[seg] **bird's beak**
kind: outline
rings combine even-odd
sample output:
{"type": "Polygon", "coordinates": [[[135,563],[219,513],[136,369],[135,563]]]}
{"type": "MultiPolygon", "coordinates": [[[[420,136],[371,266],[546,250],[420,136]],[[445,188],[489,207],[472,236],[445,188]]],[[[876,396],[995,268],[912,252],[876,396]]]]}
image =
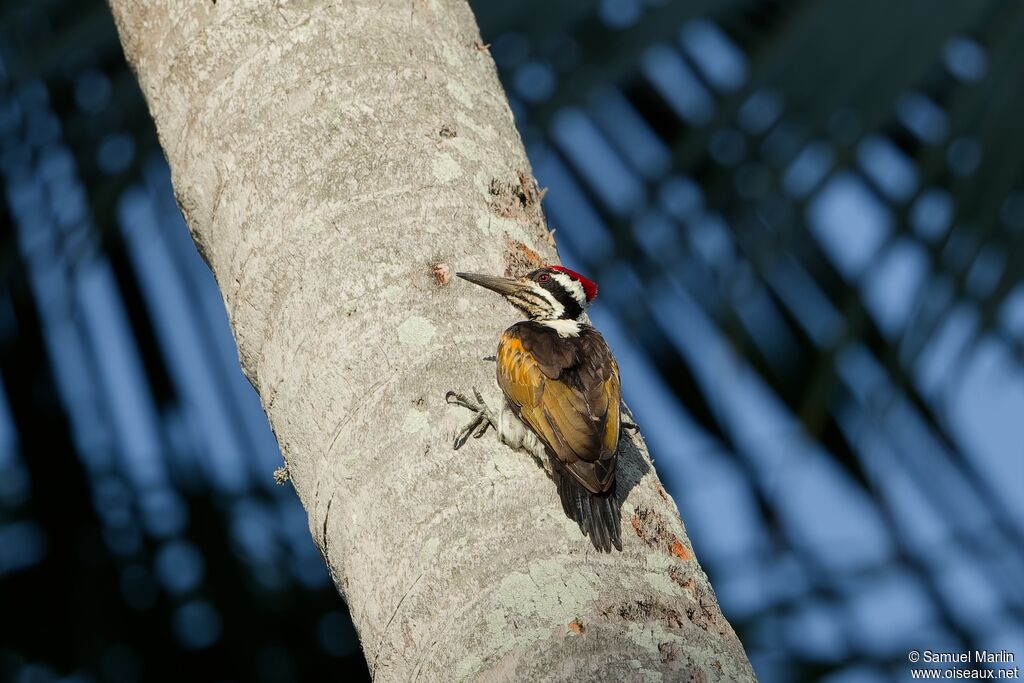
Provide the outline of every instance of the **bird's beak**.
{"type": "Polygon", "coordinates": [[[482,274],[458,272],[457,276],[472,283],[496,292],[504,296],[508,296],[520,291],[526,287],[523,283],[516,279],[486,275],[482,274]]]}

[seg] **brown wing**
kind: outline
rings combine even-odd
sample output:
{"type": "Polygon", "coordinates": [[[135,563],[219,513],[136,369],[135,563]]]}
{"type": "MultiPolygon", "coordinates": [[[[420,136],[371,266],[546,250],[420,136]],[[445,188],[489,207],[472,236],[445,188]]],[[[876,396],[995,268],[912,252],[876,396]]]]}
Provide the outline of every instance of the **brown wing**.
{"type": "Polygon", "coordinates": [[[580,484],[593,493],[602,493],[611,489],[614,484],[620,421],[620,388],[618,367],[600,334],[587,326],[579,338],[552,342],[545,327],[529,323],[519,323],[504,333],[499,344],[497,358],[498,383],[523,422],[544,442],[549,451],[580,484]],[[565,352],[571,345],[573,353],[565,352]]]}

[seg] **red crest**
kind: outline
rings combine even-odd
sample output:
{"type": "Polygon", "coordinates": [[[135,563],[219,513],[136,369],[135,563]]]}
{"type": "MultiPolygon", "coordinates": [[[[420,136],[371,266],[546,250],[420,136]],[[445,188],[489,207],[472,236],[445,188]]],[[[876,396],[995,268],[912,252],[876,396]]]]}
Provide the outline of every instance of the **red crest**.
{"type": "Polygon", "coordinates": [[[563,266],[557,265],[552,265],[547,267],[565,274],[577,281],[582,285],[588,303],[593,301],[596,297],[598,292],[598,287],[596,283],[591,280],[572,270],[563,266]]]}

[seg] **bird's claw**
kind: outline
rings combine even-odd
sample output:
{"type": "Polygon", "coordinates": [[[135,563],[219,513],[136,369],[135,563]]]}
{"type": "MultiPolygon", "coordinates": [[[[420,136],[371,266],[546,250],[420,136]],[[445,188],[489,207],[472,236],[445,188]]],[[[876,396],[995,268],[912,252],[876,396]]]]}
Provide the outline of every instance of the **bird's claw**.
{"type": "Polygon", "coordinates": [[[461,406],[475,411],[478,407],[462,394],[451,390],[446,393],[445,397],[448,404],[461,406]]]}
{"type": "Polygon", "coordinates": [[[491,426],[495,426],[494,417],[477,389],[473,387],[473,394],[476,399],[476,403],[462,394],[452,391],[448,391],[445,397],[447,403],[466,408],[476,413],[473,419],[462,429],[456,435],[453,446],[455,450],[460,449],[466,442],[470,436],[477,439],[481,438],[491,426]]]}

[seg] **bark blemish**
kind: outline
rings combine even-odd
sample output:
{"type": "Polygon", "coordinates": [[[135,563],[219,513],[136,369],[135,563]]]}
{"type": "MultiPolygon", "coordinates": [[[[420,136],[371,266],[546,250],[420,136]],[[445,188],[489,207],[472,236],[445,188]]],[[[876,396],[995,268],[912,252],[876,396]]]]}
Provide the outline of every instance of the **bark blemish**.
{"type": "Polygon", "coordinates": [[[680,538],[670,530],[664,518],[654,509],[639,505],[631,519],[631,524],[636,534],[644,543],[653,548],[659,548],[680,560],[684,561],[693,560],[692,551],[684,544],[680,538]]]}
{"type": "Polygon", "coordinates": [[[714,630],[723,635],[727,634],[731,628],[720,614],[714,595],[706,587],[700,586],[689,576],[684,576],[684,571],[676,567],[669,569],[669,575],[672,581],[684,589],[694,603],[686,609],[686,616],[690,622],[705,631],[714,630]]]}
{"type": "Polygon", "coordinates": [[[451,268],[447,263],[441,262],[433,264],[430,269],[434,282],[439,286],[445,286],[450,283],[452,273],[451,268]]]}
{"type": "Polygon", "coordinates": [[[703,588],[697,588],[696,593],[696,605],[687,608],[686,615],[690,622],[705,631],[715,631],[720,635],[724,636],[730,632],[731,628],[718,612],[717,604],[713,596],[703,588]]]}
{"type": "Polygon", "coordinates": [[[539,188],[535,179],[522,171],[517,171],[516,179],[511,181],[499,178],[492,178],[489,187],[490,205],[491,211],[499,217],[511,219],[521,224],[534,227],[541,234],[548,233],[540,203],[548,190],[539,188]]]}
{"type": "Polygon", "coordinates": [[[518,277],[545,265],[543,258],[535,251],[523,243],[505,234],[505,277],[518,277]]]}
{"type": "Polygon", "coordinates": [[[441,126],[438,133],[441,138],[450,139],[457,137],[457,130],[454,125],[445,123],[441,126]]]}
{"type": "Polygon", "coordinates": [[[677,538],[672,543],[670,550],[672,554],[681,560],[685,561],[693,559],[693,555],[685,545],[677,538]]]}
{"type": "Polygon", "coordinates": [[[654,599],[645,599],[622,604],[603,611],[602,615],[607,621],[614,622],[618,621],[642,624],[656,621],[661,622],[673,629],[681,629],[685,622],[683,614],[677,610],[654,599]]]}
{"type": "Polygon", "coordinates": [[[693,660],[687,656],[679,644],[672,641],[668,641],[658,644],[658,651],[663,664],[669,664],[673,662],[679,661],[685,658],[688,666],[677,673],[677,677],[674,680],[687,683],[706,683],[707,679],[703,671],[694,666],[693,660]]]}
{"type": "Polygon", "coordinates": [[[695,597],[695,583],[692,577],[684,576],[684,572],[678,567],[672,567],[669,571],[669,576],[672,581],[687,591],[691,597],[695,597]]]}
{"type": "Polygon", "coordinates": [[[411,594],[422,577],[424,576],[425,572],[421,572],[413,582],[410,587],[406,590],[398,601],[390,617],[384,627],[376,651],[371,671],[376,671],[379,658],[382,651],[389,628],[401,609],[402,606],[407,597],[411,594]]]}
{"type": "Polygon", "coordinates": [[[321,542],[320,544],[323,556],[324,556],[330,567],[330,561],[328,551],[329,536],[328,533],[329,517],[333,500],[333,496],[331,496],[328,501],[321,531],[321,542]]]}
{"type": "Polygon", "coordinates": [[[667,502],[669,501],[669,497],[664,487],[659,483],[657,486],[657,491],[659,495],[663,501],[667,502]]]}

